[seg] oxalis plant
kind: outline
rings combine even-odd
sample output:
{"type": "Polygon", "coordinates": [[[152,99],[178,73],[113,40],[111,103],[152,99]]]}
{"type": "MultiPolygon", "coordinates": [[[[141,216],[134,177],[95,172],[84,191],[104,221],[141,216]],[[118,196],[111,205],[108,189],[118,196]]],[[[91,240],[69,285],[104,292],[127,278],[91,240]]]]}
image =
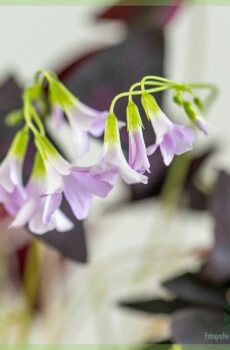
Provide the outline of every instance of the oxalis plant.
{"type": "Polygon", "coordinates": [[[98,111],[87,106],[77,98],[60,82],[55,74],[41,69],[35,76],[33,84],[25,89],[23,95],[23,109],[10,114],[7,118],[8,123],[13,125],[23,118],[24,122],[22,129],[17,132],[5,158],[0,166],[0,201],[13,220],[9,227],[22,227],[28,224],[30,231],[36,234],[43,234],[54,229],[61,232],[67,231],[73,228],[73,222],[59,209],[64,195],[77,219],[83,221],[89,214],[94,196],[106,197],[115,184],[117,177],[121,177],[127,184],[141,183],[145,184],[149,181],[146,174],[151,171],[148,159],[159,147],[166,167],[171,163],[175,155],[181,155],[192,150],[196,137],[197,128],[208,136],[208,124],[204,116],[208,107],[214,100],[217,90],[213,84],[180,84],[173,81],[156,76],[147,76],[130,87],[129,91],[117,95],[113,100],[109,111],[98,111]],[[45,120],[51,116],[56,130],[67,120],[71,129],[76,161],[89,151],[89,136],[100,137],[104,132],[104,142],[100,157],[96,163],[87,167],[80,167],[64,158],[46,136],[45,120]],[[174,102],[184,109],[186,126],[182,124],[176,124],[166,116],[157,103],[153,95],[155,93],[172,89],[174,102]],[[129,154],[127,160],[123,152],[120,141],[120,127],[122,126],[114,112],[115,105],[120,98],[127,98],[127,130],[129,138],[129,154]],[[140,96],[147,119],[151,122],[155,136],[155,142],[146,148],[144,138],[142,119],[137,106],[133,100],[133,96],[140,96]],[[32,172],[27,184],[23,184],[23,165],[30,136],[33,137],[36,150],[32,172]],[[204,101],[194,92],[198,89],[207,89],[211,92],[204,101]]]}

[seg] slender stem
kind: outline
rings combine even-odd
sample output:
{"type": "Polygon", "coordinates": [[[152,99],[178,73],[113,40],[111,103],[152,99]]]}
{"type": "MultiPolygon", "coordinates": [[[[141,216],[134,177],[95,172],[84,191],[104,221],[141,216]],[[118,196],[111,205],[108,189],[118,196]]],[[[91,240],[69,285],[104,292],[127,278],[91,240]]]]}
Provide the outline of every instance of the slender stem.
{"type": "Polygon", "coordinates": [[[24,113],[25,121],[28,126],[32,131],[35,134],[33,135],[37,135],[39,132],[33,124],[31,120],[30,109],[30,100],[27,91],[29,90],[26,90],[23,97],[24,107],[24,113]]]}
{"type": "Polygon", "coordinates": [[[207,112],[217,97],[219,92],[219,90],[216,85],[209,83],[190,83],[192,84],[187,84],[188,88],[195,89],[208,89],[210,90],[210,94],[209,95],[206,99],[204,103],[204,111],[207,112]]]}
{"type": "Polygon", "coordinates": [[[45,133],[45,130],[43,124],[38,115],[33,105],[30,105],[31,114],[32,114],[37,125],[40,130],[41,135],[43,135],[44,137],[45,133]]]}
{"type": "MultiPolygon", "coordinates": [[[[118,94],[113,100],[111,104],[110,111],[111,112],[113,112],[115,104],[118,100],[119,99],[123,97],[135,96],[142,95],[142,91],[134,91],[132,92],[127,92],[118,94]]],[[[151,89],[147,89],[146,92],[151,93],[159,92],[162,91],[167,90],[173,88],[170,86],[164,86],[160,87],[151,89]]]]}

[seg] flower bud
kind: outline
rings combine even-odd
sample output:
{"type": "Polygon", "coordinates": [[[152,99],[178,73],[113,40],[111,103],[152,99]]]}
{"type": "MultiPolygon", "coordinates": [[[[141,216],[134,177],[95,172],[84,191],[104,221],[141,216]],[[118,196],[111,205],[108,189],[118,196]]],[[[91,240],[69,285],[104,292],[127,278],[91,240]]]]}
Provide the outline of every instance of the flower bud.
{"type": "Polygon", "coordinates": [[[190,119],[190,120],[195,121],[197,116],[198,112],[194,105],[190,102],[188,101],[184,101],[183,103],[184,109],[186,113],[190,119]]]}
{"type": "Polygon", "coordinates": [[[177,105],[182,106],[183,104],[179,96],[178,95],[174,95],[173,98],[173,100],[177,105]]]}
{"type": "Polygon", "coordinates": [[[201,110],[203,109],[203,104],[200,98],[196,97],[194,97],[193,101],[196,106],[201,110]]]}

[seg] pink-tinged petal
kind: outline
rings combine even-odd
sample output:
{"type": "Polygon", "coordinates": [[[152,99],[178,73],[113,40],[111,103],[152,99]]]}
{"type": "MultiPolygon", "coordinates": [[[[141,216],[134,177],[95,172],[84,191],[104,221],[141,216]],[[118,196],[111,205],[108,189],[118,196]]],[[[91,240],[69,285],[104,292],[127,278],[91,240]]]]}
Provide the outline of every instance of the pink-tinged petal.
{"type": "Polygon", "coordinates": [[[92,206],[93,196],[92,194],[81,187],[74,177],[70,175],[64,178],[64,193],[67,200],[74,214],[78,220],[82,220],[86,218],[88,216],[91,206],[92,206]]]}
{"type": "Polygon", "coordinates": [[[55,227],[58,232],[66,232],[72,230],[74,227],[74,223],[60,210],[56,210],[54,214],[53,213],[53,218],[52,218],[55,224],[55,227]]]}
{"type": "Polygon", "coordinates": [[[202,117],[201,116],[197,116],[195,123],[200,130],[201,130],[207,137],[209,133],[209,129],[207,121],[202,117]]]}
{"type": "Polygon", "coordinates": [[[54,122],[54,126],[57,130],[58,129],[63,125],[65,119],[64,118],[64,114],[61,106],[57,104],[57,105],[52,106],[51,116],[54,122]]]}
{"type": "Polygon", "coordinates": [[[76,122],[81,129],[87,131],[91,128],[94,123],[100,119],[103,119],[107,117],[109,113],[108,111],[99,111],[92,108],[86,105],[78,100],[76,104],[74,109],[67,111],[67,115],[71,124],[71,122],[76,122]]]}
{"type": "Polygon", "coordinates": [[[108,112],[103,112],[99,118],[94,122],[93,123],[88,130],[88,131],[92,136],[96,137],[100,137],[104,132],[105,126],[105,122],[108,115],[108,112]]]}
{"type": "Polygon", "coordinates": [[[122,151],[120,143],[111,144],[105,143],[104,146],[102,155],[98,163],[94,166],[92,166],[91,171],[92,174],[101,174],[105,172],[110,172],[111,170],[115,174],[120,176],[125,182],[129,184],[140,183],[148,183],[148,178],[132,169],[128,164],[126,160],[122,151]]]}
{"type": "Polygon", "coordinates": [[[52,216],[56,210],[60,207],[62,199],[62,194],[58,193],[56,194],[55,194],[45,197],[45,204],[44,208],[42,221],[46,226],[50,221],[52,216]]]}
{"type": "Polygon", "coordinates": [[[156,150],[159,146],[160,145],[156,143],[154,144],[153,144],[147,147],[147,155],[150,156],[155,153],[156,150]]]}
{"type": "Polygon", "coordinates": [[[70,167],[71,167],[70,163],[66,161],[63,157],[59,155],[54,157],[52,155],[48,155],[48,159],[55,169],[57,173],[59,173],[61,175],[69,175],[70,173],[70,167]]]}
{"type": "Polygon", "coordinates": [[[73,172],[71,175],[81,188],[95,195],[102,197],[106,197],[112,188],[113,186],[107,182],[98,179],[92,175],[91,175],[87,172],[73,172]]]}
{"type": "Polygon", "coordinates": [[[192,150],[193,146],[194,145],[192,145],[195,139],[195,134],[193,130],[189,128],[183,127],[185,126],[181,126],[177,127],[177,126],[171,131],[170,135],[174,145],[174,151],[176,155],[180,155],[187,152],[192,150]]]}
{"type": "Polygon", "coordinates": [[[9,215],[15,217],[18,212],[24,203],[26,198],[25,199],[26,194],[25,189],[20,189],[20,185],[19,187],[15,187],[12,193],[10,193],[6,191],[0,186],[0,202],[4,204],[3,205],[5,209],[8,213],[9,215]],[[23,192],[23,196],[22,194],[23,192]]]}
{"type": "Polygon", "coordinates": [[[173,127],[173,124],[169,118],[161,111],[156,115],[151,116],[151,122],[156,135],[156,143],[159,144],[160,144],[162,140],[164,135],[173,127]]]}
{"type": "Polygon", "coordinates": [[[44,161],[46,172],[46,176],[44,180],[45,193],[40,193],[40,195],[46,194],[47,195],[53,194],[55,193],[59,193],[63,191],[64,184],[63,183],[63,176],[59,174],[53,166],[49,162],[45,161],[44,161]]]}
{"type": "Polygon", "coordinates": [[[173,128],[175,135],[186,143],[191,144],[195,141],[196,135],[194,131],[190,128],[183,125],[178,124],[174,124],[174,128],[173,128]]]}
{"type": "Polygon", "coordinates": [[[79,126],[76,128],[72,128],[74,145],[74,154],[76,159],[78,159],[82,157],[88,153],[89,151],[90,146],[90,142],[89,137],[87,132],[80,129],[79,126]]]}
{"type": "Polygon", "coordinates": [[[46,199],[45,196],[44,198],[40,198],[34,199],[33,200],[36,204],[36,210],[28,221],[29,230],[34,233],[37,234],[43,234],[52,230],[55,228],[55,225],[53,221],[51,220],[48,224],[44,224],[43,221],[43,216],[46,199]]]}
{"type": "Polygon", "coordinates": [[[166,134],[161,144],[160,143],[160,148],[163,159],[166,166],[168,166],[172,161],[174,157],[175,151],[173,142],[171,138],[168,134],[166,134]]]}
{"type": "Polygon", "coordinates": [[[132,168],[138,172],[143,174],[146,171],[150,172],[150,166],[147,155],[146,148],[141,127],[140,127],[135,131],[129,131],[129,164],[132,168]]]}
{"type": "Polygon", "coordinates": [[[7,156],[3,161],[0,166],[0,185],[8,192],[13,192],[14,188],[14,184],[11,179],[10,175],[11,171],[11,162],[15,160],[10,156],[7,156]]]}
{"type": "Polygon", "coordinates": [[[31,219],[36,212],[37,208],[37,203],[33,200],[35,199],[31,198],[24,204],[18,212],[12,223],[11,222],[10,228],[17,227],[21,227],[25,226],[27,222],[31,219]]]}

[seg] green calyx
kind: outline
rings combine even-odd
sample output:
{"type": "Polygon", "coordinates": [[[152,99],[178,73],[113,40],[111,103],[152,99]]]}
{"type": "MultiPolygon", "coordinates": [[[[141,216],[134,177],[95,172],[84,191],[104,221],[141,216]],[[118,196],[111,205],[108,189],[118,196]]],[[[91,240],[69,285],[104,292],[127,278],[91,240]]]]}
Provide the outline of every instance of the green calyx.
{"type": "Polygon", "coordinates": [[[59,156],[59,154],[57,150],[55,148],[45,136],[39,134],[35,136],[35,144],[43,159],[43,160],[47,160],[48,156],[46,155],[49,154],[49,156],[55,158],[59,156]]]}
{"type": "Polygon", "coordinates": [[[197,109],[192,103],[188,101],[184,101],[183,103],[184,109],[187,115],[191,121],[196,121],[197,117],[197,116],[199,113],[197,109]]]}
{"type": "Polygon", "coordinates": [[[112,143],[116,143],[120,142],[120,137],[119,132],[118,121],[114,113],[110,112],[106,120],[105,128],[104,141],[105,142],[112,143]]]}
{"type": "Polygon", "coordinates": [[[148,119],[149,120],[151,119],[150,115],[157,115],[161,110],[156,101],[154,97],[148,93],[146,92],[145,91],[142,95],[141,100],[142,104],[148,119]]]}
{"type": "Polygon", "coordinates": [[[59,104],[63,109],[65,111],[69,109],[74,107],[74,105],[77,100],[77,98],[60,82],[52,78],[49,79],[50,88],[49,97],[52,104],[59,104]]]}
{"type": "Polygon", "coordinates": [[[19,160],[23,160],[27,149],[29,138],[28,128],[23,128],[17,133],[11,145],[9,152],[12,155],[16,156],[19,160]]]}
{"type": "Polygon", "coordinates": [[[143,127],[142,121],[141,118],[138,107],[137,106],[133,101],[129,101],[127,108],[127,129],[133,131],[137,130],[139,127],[143,127]]]}
{"type": "Polygon", "coordinates": [[[35,179],[40,179],[45,177],[46,172],[44,162],[42,157],[40,153],[41,152],[36,152],[33,168],[32,173],[32,177],[37,178],[35,179]]]}

